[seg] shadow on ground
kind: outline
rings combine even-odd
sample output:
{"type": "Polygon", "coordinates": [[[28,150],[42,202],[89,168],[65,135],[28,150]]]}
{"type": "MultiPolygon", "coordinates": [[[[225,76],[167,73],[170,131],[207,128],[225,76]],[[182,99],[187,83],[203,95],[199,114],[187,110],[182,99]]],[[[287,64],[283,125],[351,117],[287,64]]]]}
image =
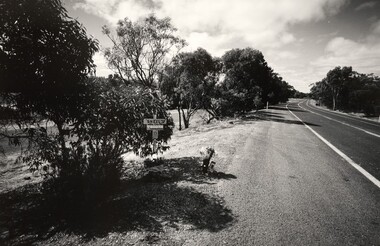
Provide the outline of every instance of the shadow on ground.
{"type": "Polygon", "coordinates": [[[303,123],[310,126],[317,126],[319,127],[321,125],[311,123],[306,121],[302,122],[298,120],[293,120],[285,119],[285,117],[280,113],[273,112],[259,111],[259,112],[247,114],[245,118],[243,118],[243,122],[256,121],[258,120],[271,121],[289,124],[292,124],[303,125],[303,123]]]}
{"type": "Polygon", "coordinates": [[[200,183],[209,184],[215,184],[218,179],[225,179],[229,180],[238,178],[234,175],[216,171],[213,173],[207,174],[201,173],[201,158],[188,157],[179,158],[167,159],[164,164],[150,169],[151,171],[140,180],[148,182],[167,181],[171,182],[176,181],[186,181],[198,184],[200,183]]]}
{"type": "Polygon", "coordinates": [[[230,226],[234,221],[233,213],[225,204],[223,198],[209,193],[204,193],[194,188],[194,184],[214,184],[217,179],[237,179],[234,175],[219,172],[212,176],[208,176],[201,173],[199,164],[200,158],[187,157],[183,158],[166,160],[161,167],[153,167],[156,171],[148,172],[133,180],[125,180],[118,194],[104,202],[80,211],[65,211],[64,216],[44,203],[44,197],[38,192],[38,185],[30,185],[8,192],[0,194],[0,239],[6,244],[28,245],[47,240],[59,233],[78,235],[86,241],[95,238],[104,238],[111,232],[123,233],[133,230],[148,232],[162,232],[169,227],[174,229],[187,224],[194,230],[206,230],[215,232],[230,226]],[[191,182],[190,185],[182,185],[187,182],[191,182]]]}
{"type": "MultiPolygon", "coordinates": [[[[284,106],[280,107],[282,106],[269,106],[269,109],[271,109],[283,111],[288,111],[288,109],[284,106]]],[[[308,112],[304,110],[294,106],[289,106],[289,108],[291,111],[302,112],[308,112]]]]}

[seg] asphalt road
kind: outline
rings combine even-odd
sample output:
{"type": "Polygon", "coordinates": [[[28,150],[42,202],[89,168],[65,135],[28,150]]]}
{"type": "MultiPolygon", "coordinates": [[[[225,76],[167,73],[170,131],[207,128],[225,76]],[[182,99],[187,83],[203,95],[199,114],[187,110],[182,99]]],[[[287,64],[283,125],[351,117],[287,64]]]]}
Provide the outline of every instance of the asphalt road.
{"type": "Polygon", "coordinates": [[[293,102],[288,105],[289,109],[303,121],[324,138],[372,175],[378,180],[380,180],[380,123],[358,118],[343,114],[337,113],[323,109],[314,105],[309,100],[304,100],[300,102],[293,102]]]}
{"type": "MultiPolygon", "coordinates": [[[[235,156],[228,171],[238,179],[221,181],[218,186],[220,195],[224,197],[226,204],[233,212],[236,217],[235,223],[226,229],[218,232],[211,232],[199,238],[197,245],[380,245],[380,189],[359,172],[317,137],[289,112],[285,105],[262,111],[259,117],[253,116],[246,121],[248,138],[244,145],[235,156]]],[[[320,116],[298,107],[298,102],[294,102],[289,105],[290,110],[314,129],[330,139],[335,144],[356,161],[366,160],[366,165],[376,171],[376,157],[367,157],[378,150],[379,140],[374,137],[362,136],[365,132],[357,132],[351,129],[344,133],[346,126],[333,123],[320,116]],[[358,157],[351,155],[351,149],[358,149],[358,157]],[[350,143],[350,147],[344,147],[345,142],[350,143]],[[358,145],[365,144],[363,148],[358,145]]],[[[364,128],[376,132],[376,126],[369,125],[364,128]]]]}

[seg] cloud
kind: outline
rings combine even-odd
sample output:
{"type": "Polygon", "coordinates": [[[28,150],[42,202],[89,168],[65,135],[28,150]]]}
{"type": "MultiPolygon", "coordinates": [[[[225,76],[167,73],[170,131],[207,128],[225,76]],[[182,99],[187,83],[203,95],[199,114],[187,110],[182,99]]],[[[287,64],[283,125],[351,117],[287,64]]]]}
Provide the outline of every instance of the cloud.
{"type": "Polygon", "coordinates": [[[291,67],[284,71],[285,75],[284,78],[289,79],[295,87],[299,85],[300,90],[307,89],[306,85],[320,80],[326,76],[327,72],[337,66],[352,66],[355,71],[362,73],[372,73],[380,75],[380,22],[377,18],[372,20],[367,36],[357,39],[349,38],[341,36],[337,36],[338,32],[333,32],[333,33],[320,36],[323,40],[328,39],[321,55],[303,65],[291,68],[291,67]]]}
{"type": "Polygon", "coordinates": [[[323,71],[312,66],[308,63],[300,63],[297,65],[291,65],[284,67],[285,66],[275,67],[274,66],[274,70],[282,76],[285,81],[290,81],[292,86],[299,91],[307,93],[310,89],[310,84],[318,81],[326,75],[323,71]]]}
{"type": "Polygon", "coordinates": [[[371,39],[367,39],[360,42],[355,41],[341,37],[334,38],[328,43],[325,49],[326,53],[311,63],[319,72],[319,73],[323,72],[324,76],[328,71],[336,66],[352,66],[354,70],[363,73],[371,73],[380,74],[380,67],[377,65],[380,64],[380,37],[375,43],[372,38],[375,36],[371,36],[371,39]]]}
{"type": "Polygon", "coordinates": [[[142,1],[128,0],[84,0],[84,2],[78,3],[74,5],[74,9],[82,9],[88,13],[93,14],[102,18],[106,20],[111,24],[116,25],[117,21],[126,17],[135,20],[142,16],[146,15],[150,13],[155,9],[161,5],[158,2],[156,5],[154,0],[146,0],[142,1]]]}
{"type": "Polygon", "coordinates": [[[365,9],[372,8],[376,5],[376,2],[374,1],[368,1],[370,2],[366,2],[361,4],[355,8],[355,11],[360,11],[365,9]]]}
{"type": "MultiPolygon", "coordinates": [[[[288,69],[289,65],[287,61],[294,60],[300,56],[293,51],[285,49],[289,46],[300,43],[303,39],[291,33],[290,27],[299,23],[316,22],[337,13],[348,0],[233,0],[114,0],[82,0],[81,4],[77,3],[74,7],[107,20],[110,25],[116,25],[117,21],[126,17],[132,20],[136,20],[141,17],[153,12],[159,17],[170,17],[174,26],[178,29],[179,35],[187,41],[189,45],[185,50],[194,50],[199,47],[203,47],[215,56],[221,56],[226,51],[233,48],[243,48],[250,46],[263,52],[271,66],[298,89],[304,91],[308,90],[303,79],[307,76],[306,72],[312,72],[309,67],[295,67],[288,69]]],[[[106,75],[107,67],[100,58],[95,58],[98,69],[98,75],[106,75]]]]}
{"type": "Polygon", "coordinates": [[[277,54],[281,59],[295,59],[299,56],[298,55],[292,52],[288,51],[282,51],[277,54]]]}
{"type": "Polygon", "coordinates": [[[346,0],[258,0],[254,1],[242,0],[236,0],[232,3],[228,0],[155,0],[85,0],[81,3],[77,3],[75,7],[103,18],[113,25],[120,19],[127,17],[133,21],[152,12],[161,17],[168,16],[172,18],[173,23],[179,30],[182,37],[186,39],[191,46],[199,42],[193,37],[200,37],[204,42],[200,45],[210,44],[216,53],[220,53],[227,48],[235,48],[241,45],[249,45],[259,49],[278,47],[297,41],[296,37],[288,31],[289,25],[301,22],[314,21],[322,19],[327,15],[336,13],[346,0]],[[233,42],[238,39],[242,42],[233,42]]]}
{"type": "MultiPolygon", "coordinates": [[[[311,61],[303,63],[301,62],[291,63],[292,55],[297,55],[293,53],[283,52],[276,53],[277,61],[275,58],[271,64],[276,64],[281,58],[285,58],[289,60],[290,64],[286,66],[282,66],[274,67],[275,71],[282,75],[286,81],[291,81],[291,84],[298,90],[305,92],[309,91],[309,84],[319,81],[326,76],[327,72],[337,66],[352,66],[355,71],[362,73],[372,73],[380,75],[380,21],[373,23],[370,29],[372,31],[364,38],[359,40],[355,40],[343,37],[332,37],[335,35],[328,35],[329,41],[327,42],[321,55],[315,59],[311,61]]],[[[269,55],[273,56],[271,51],[269,55]]]]}
{"type": "Polygon", "coordinates": [[[380,35],[380,20],[378,21],[374,23],[373,23],[372,27],[372,31],[374,35],[380,35]]]}
{"type": "MultiPolygon", "coordinates": [[[[301,62],[291,63],[292,53],[288,53],[291,55],[287,58],[291,64],[284,66],[274,67],[274,70],[280,74],[286,81],[290,81],[293,86],[298,90],[304,92],[308,92],[310,88],[310,84],[319,81],[326,76],[327,72],[337,66],[352,66],[355,71],[362,73],[372,73],[380,75],[380,33],[377,33],[380,21],[373,25],[372,32],[364,39],[357,41],[343,37],[331,37],[327,43],[322,54],[314,60],[303,63],[301,62]]],[[[283,54],[279,53],[277,54],[277,59],[271,60],[271,64],[277,64],[277,60],[287,56],[287,51],[283,54]]]]}

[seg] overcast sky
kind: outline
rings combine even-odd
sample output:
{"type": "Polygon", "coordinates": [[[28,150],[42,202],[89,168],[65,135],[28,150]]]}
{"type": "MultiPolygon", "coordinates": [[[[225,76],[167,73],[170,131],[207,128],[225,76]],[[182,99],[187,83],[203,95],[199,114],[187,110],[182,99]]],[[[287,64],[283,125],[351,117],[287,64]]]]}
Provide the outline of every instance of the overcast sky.
{"type": "MultiPolygon", "coordinates": [[[[127,17],[134,20],[153,12],[159,17],[170,17],[174,26],[178,29],[178,34],[188,42],[187,50],[194,50],[199,47],[204,48],[214,56],[222,56],[224,52],[233,48],[241,48],[250,47],[262,51],[269,65],[290,84],[300,91],[306,92],[310,89],[309,85],[322,79],[328,71],[336,66],[352,66],[354,70],[363,73],[374,73],[380,76],[380,0],[374,0],[198,0],[62,0],[71,17],[75,18],[86,27],[88,34],[98,39],[102,48],[112,46],[101,32],[101,27],[105,25],[114,26],[118,20],[127,17]]],[[[102,55],[98,53],[94,59],[97,64],[97,76],[107,76],[110,72],[102,55]]]]}

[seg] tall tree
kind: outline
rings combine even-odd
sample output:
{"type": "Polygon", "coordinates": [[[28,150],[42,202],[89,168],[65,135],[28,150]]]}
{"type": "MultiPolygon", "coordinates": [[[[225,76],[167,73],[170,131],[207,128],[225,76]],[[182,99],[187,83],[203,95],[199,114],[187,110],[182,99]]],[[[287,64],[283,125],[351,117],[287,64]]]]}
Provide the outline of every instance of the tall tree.
{"type": "Polygon", "coordinates": [[[337,110],[337,103],[339,99],[340,94],[341,94],[343,89],[352,77],[353,75],[352,67],[342,67],[344,68],[339,67],[335,67],[335,68],[331,70],[327,73],[326,80],[328,86],[330,87],[332,94],[333,110],[337,110]]]}
{"type": "Polygon", "coordinates": [[[111,31],[109,27],[103,26],[103,33],[109,37],[114,46],[105,50],[105,56],[108,61],[110,67],[123,79],[126,84],[131,83],[148,88],[155,89],[159,88],[159,83],[158,78],[170,60],[169,55],[177,52],[185,46],[185,41],[175,34],[176,30],[171,23],[170,18],[160,19],[152,15],[134,22],[126,18],[119,21],[116,30],[116,37],[111,31]]]}
{"type": "Polygon", "coordinates": [[[372,74],[361,74],[355,71],[353,71],[351,67],[336,67],[329,71],[325,78],[314,84],[311,89],[311,94],[314,99],[320,100],[327,106],[333,109],[339,109],[352,112],[359,112],[372,115],[380,112],[380,81],[379,77],[372,74]]]}
{"type": "Polygon", "coordinates": [[[263,55],[260,51],[249,48],[243,49],[233,49],[225,53],[222,57],[224,67],[225,77],[222,86],[226,100],[231,103],[228,111],[235,112],[239,111],[244,112],[251,110],[255,107],[254,101],[257,96],[262,99],[263,86],[266,82],[266,76],[268,73],[268,67],[263,55]]]}
{"type": "MultiPolygon", "coordinates": [[[[59,0],[17,0],[11,1],[1,0],[0,5],[0,58],[0,91],[3,95],[4,105],[18,113],[12,115],[12,123],[28,127],[32,124],[39,124],[37,120],[48,120],[53,122],[57,127],[59,133],[58,138],[61,145],[63,158],[67,160],[67,155],[65,138],[68,134],[66,127],[79,112],[76,107],[85,88],[84,82],[89,72],[94,68],[92,56],[98,49],[97,42],[91,38],[87,37],[85,30],[77,21],[69,17],[59,0]]],[[[3,135],[7,134],[3,130],[3,135]]]]}
{"type": "Polygon", "coordinates": [[[208,110],[212,115],[212,111],[210,111],[211,97],[214,92],[214,87],[218,78],[218,63],[206,50],[199,48],[193,52],[187,52],[178,54],[173,60],[172,66],[167,67],[162,86],[163,93],[171,98],[177,108],[180,118],[182,114],[185,129],[189,127],[190,119],[198,109],[202,108],[208,110]]]}

